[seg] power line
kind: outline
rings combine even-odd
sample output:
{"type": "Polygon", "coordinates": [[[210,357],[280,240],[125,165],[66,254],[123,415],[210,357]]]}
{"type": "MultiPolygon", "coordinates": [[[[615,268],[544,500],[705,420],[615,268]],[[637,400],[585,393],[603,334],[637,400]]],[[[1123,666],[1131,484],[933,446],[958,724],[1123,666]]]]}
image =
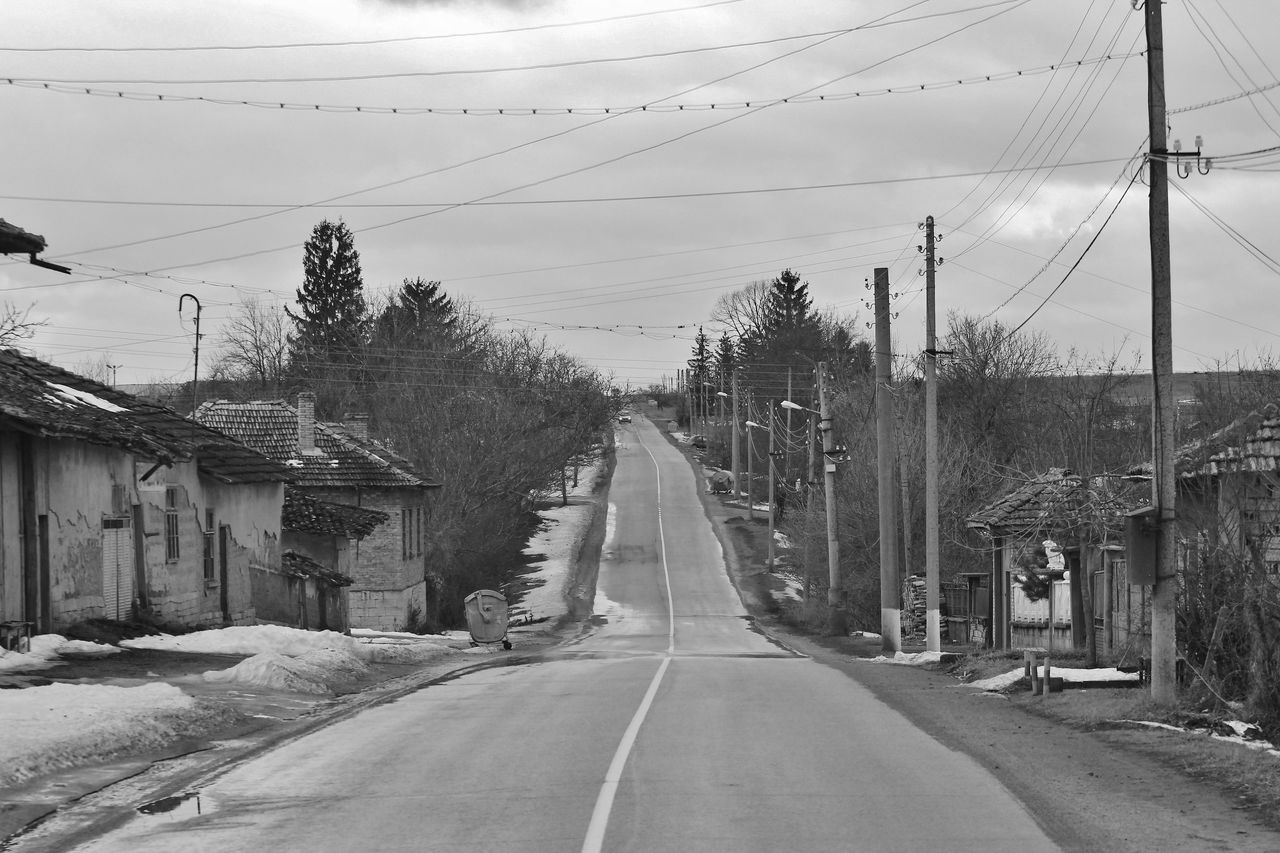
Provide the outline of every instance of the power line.
{"type": "MultiPolygon", "coordinates": [[[[620,113],[598,118],[591,122],[523,142],[452,164],[324,199],[320,203],[335,201],[361,194],[387,188],[480,162],[595,126],[619,118],[620,113]]],[[[254,216],[126,243],[73,253],[80,254],[115,249],[204,232],[271,217],[287,211],[273,211],[254,216]]],[[[810,49],[828,40],[796,48],[780,56],[761,61],[739,70],[654,100],[654,104],[680,97],[702,88],[720,83],[810,49]]],[[[199,265],[256,256],[296,248],[291,245],[201,261],[199,265]]],[[[401,223],[409,219],[400,219],[361,230],[367,231],[401,223]]],[[[505,191],[510,193],[525,187],[523,185],[505,191]]],[[[919,4],[924,0],[918,0],[907,9],[919,4]]],[[[182,266],[192,266],[198,264],[186,264],[182,266]]],[[[491,197],[504,193],[494,193],[491,197]]]]}
{"type": "Polygon", "coordinates": [[[12,86],[61,94],[93,96],[128,101],[164,103],[200,102],[220,106],[238,106],[269,110],[371,115],[493,117],[599,116],[620,113],[669,113],[739,110],[787,104],[795,105],[909,94],[1031,77],[1053,72],[1142,56],[1144,51],[1127,54],[1114,54],[1030,68],[932,82],[827,94],[814,94],[791,97],[759,97],[744,100],[670,104],[638,104],[614,106],[519,106],[495,107],[392,106],[325,104],[313,102],[143,92],[81,85],[35,78],[3,77],[0,82],[12,86]]]}
{"type": "MultiPolygon", "coordinates": [[[[167,200],[117,199],[7,195],[0,195],[2,199],[69,204],[135,206],[147,207],[268,209],[281,213],[301,209],[448,209],[460,207],[482,207],[572,205],[709,198],[839,189],[985,176],[996,174],[1019,174],[1066,168],[1102,165],[1132,161],[1133,157],[1084,160],[1065,163],[1016,166],[1005,169],[972,171],[812,184],[685,192],[556,198],[500,199],[492,196],[477,200],[462,201],[360,203],[339,204],[329,203],[257,202],[210,202],[167,200]]],[[[362,233],[374,228],[365,228],[355,233],[362,233]]]]}
{"type": "Polygon", "coordinates": [[[236,51],[365,46],[500,35],[584,26],[689,11],[694,11],[743,2],[743,0],[714,0],[701,4],[576,21],[542,24],[483,31],[381,38],[377,39],[236,45],[99,47],[70,46],[66,47],[0,47],[0,51],[18,53],[78,52],[87,53],[115,53],[236,51]]]}
{"type": "MultiPolygon", "coordinates": [[[[777,44],[794,41],[844,35],[853,32],[855,27],[823,32],[778,37],[753,41],[620,56],[614,56],[530,64],[526,65],[467,69],[446,69],[430,71],[408,71],[365,74],[267,78],[259,77],[194,79],[144,79],[104,78],[100,79],[50,78],[35,82],[63,85],[90,86],[117,83],[129,85],[167,85],[178,86],[197,85],[360,82],[373,80],[414,79],[537,71],[668,58],[777,44]]],[[[6,77],[10,82],[23,79],[6,77]]]]}
{"type": "Polygon", "coordinates": [[[1140,170],[1136,170],[1133,176],[1110,213],[1109,213],[1083,251],[1060,281],[1031,313],[1005,336],[1003,340],[1008,340],[1025,326],[1053,297],[1084,259],[1105,230],[1129,190],[1141,174],[1140,170]]]}

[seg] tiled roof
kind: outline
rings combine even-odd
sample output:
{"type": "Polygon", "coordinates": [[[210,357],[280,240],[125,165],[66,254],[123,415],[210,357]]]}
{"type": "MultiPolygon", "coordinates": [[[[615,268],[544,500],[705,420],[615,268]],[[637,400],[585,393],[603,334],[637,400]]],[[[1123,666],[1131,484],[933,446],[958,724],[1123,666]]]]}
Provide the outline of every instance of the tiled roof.
{"type": "Polygon", "coordinates": [[[335,587],[341,587],[350,586],[353,582],[352,578],[342,574],[336,570],[326,566],[311,558],[291,550],[284,552],[281,556],[281,567],[285,574],[295,577],[303,578],[308,577],[320,579],[335,587]]]}
{"type": "Polygon", "coordinates": [[[408,462],[376,442],[358,439],[336,424],[314,423],[315,454],[302,454],[298,447],[298,412],[283,400],[237,403],[219,401],[202,404],[198,412],[199,420],[225,432],[266,455],[285,464],[296,476],[297,485],[305,487],[434,487],[439,485],[420,473],[408,462]]]}
{"type": "Polygon", "coordinates": [[[1068,470],[1055,468],[1019,486],[966,518],[966,526],[993,535],[1029,535],[1051,528],[1069,528],[1099,522],[1109,527],[1118,524],[1125,513],[1147,500],[1146,487],[1114,477],[1093,478],[1087,483],[1083,477],[1068,470]]]}
{"type": "Polygon", "coordinates": [[[189,461],[194,458],[200,471],[223,482],[289,482],[294,478],[288,468],[222,433],[192,421],[163,406],[146,401],[13,350],[0,350],[0,425],[9,424],[21,430],[46,437],[72,439],[131,452],[165,463],[189,461]]]}
{"type": "Polygon", "coordinates": [[[1052,521],[1056,513],[1066,506],[1082,487],[1082,479],[1068,470],[1055,468],[1014,489],[966,518],[967,527],[995,532],[1014,530],[1032,531],[1052,521]]]}
{"type": "Polygon", "coordinates": [[[364,538],[375,528],[389,519],[388,514],[381,511],[324,501],[295,489],[286,487],[282,514],[282,526],[284,530],[337,535],[355,538],[364,538]]]}
{"type": "MultiPolygon", "coordinates": [[[[1243,472],[1275,472],[1280,466],[1280,411],[1275,404],[1269,404],[1263,410],[1252,412],[1202,439],[1185,444],[1175,453],[1175,469],[1178,476],[1186,478],[1243,472]]],[[[1131,474],[1151,476],[1152,467],[1150,462],[1131,470],[1131,474]]]]}

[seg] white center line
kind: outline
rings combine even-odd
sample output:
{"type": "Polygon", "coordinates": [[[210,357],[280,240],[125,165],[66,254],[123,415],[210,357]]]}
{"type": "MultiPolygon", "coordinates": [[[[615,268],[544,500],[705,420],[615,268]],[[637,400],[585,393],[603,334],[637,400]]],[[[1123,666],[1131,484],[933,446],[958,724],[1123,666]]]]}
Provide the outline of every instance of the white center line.
{"type": "Polygon", "coordinates": [[[669,625],[667,650],[638,708],[632,718],[615,752],[598,795],[582,848],[582,853],[601,853],[613,802],[623,771],[641,726],[652,704],[675,651],[674,605],[667,559],[661,509],[661,473],[656,459],[636,429],[637,437],[653,462],[657,479],[658,530],[662,565],[667,594],[669,625]]]}

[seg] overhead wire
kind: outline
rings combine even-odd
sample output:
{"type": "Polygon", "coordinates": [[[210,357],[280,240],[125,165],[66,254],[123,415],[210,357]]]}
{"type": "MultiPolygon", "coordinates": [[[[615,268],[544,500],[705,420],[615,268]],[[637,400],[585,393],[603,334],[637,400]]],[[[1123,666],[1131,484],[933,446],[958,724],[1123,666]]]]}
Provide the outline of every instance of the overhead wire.
{"type": "MultiPolygon", "coordinates": [[[[469,204],[478,203],[607,165],[690,137],[698,133],[717,128],[765,108],[758,108],[680,135],[591,164],[488,194],[457,205],[397,219],[356,230],[356,233],[365,233],[444,212],[469,204]]],[[[1007,13],[1012,10],[1007,7],[976,21],[967,23],[949,32],[852,72],[846,73],[796,93],[804,95],[934,44],[1007,13]]],[[[150,272],[159,272],[245,258],[296,248],[292,243],[284,246],[159,268],[150,272]]],[[[841,37],[837,34],[793,50],[786,54],[766,60],[747,70],[752,70],[841,37]]],[[[738,71],[714,81],[690,88],[657,101],[666,100],[745,72],[738,71]]],[[[871,21],[849,32],[889,19],[901,12],[894,12],[871,21]]],[[[1012,3],[1013,10],[1025,5],[1031,0],[1008,0],[997,5],[1012,3]]],[[[899,11],[904,11],[922,4],[925,0],[918,0],[899,11]]],[[[617,116],[608,116],[596,122],[611,120],[617,116]]]]}
{"type": "MultiPolygon", "coordinates": [[[[1069,125],[1085,106],[1086,99],[1101,77],[1100,69],[1095,68],[1087,77],[1085,85],[1081,87],[1069,109],[1060,114],[1053,127],[1041,136],[1040,130],[1045,130],[1048,114],[1037,133],[1041,140],[1033,155],[1041,165],[1049,161],[1055,146],[1060,151],[1053,169],[1014,177],[1025,178],[1022,185],[984,232],[984,237],[1002,230],[1027,206],[1066,158],[1074,144],[1080,137],[1119,76],[1119,69],[1098,96],[1087,116],[1078,124],[1075,134],[1064,144],[1063,139],[1069,125]],[[1038,178],[1039,182],[1032,189],[1032,183],[1038,178]],[[1019,195],[1023,199],[1018,203],[1019,195]]],[[[1121,21],[1112,34],[1109,47],[1114,47],[1123,32],[1126,21],[1121,21]]],[[[974,249],[983,242],[981,238],[975,243],[962,249],[952,257],[961,256],[974,249]]],[[[1142,36],[1140,32],[1134,35],[1134,43],[1142,36]]],[[[1100,20],[1098,30],[1103,25],[1100,20]]]]}
{"type": "MultiPolygon", "coordinates": [[[[456,163],[324,199],[323,202],[331,202],[390,187],[477,163],[595,126],[601,123],[614,120],[627,113],[617,113],[598,118],[591,122],[526,141],[456,163]]],[[[270,212],[223,223],[191,229],[173,234],[72,253],[81,254],[133,246],[148,242],[195,234],[266,218],[310,206],[302,205],[285,210],[270,212]]],[[[713,85],[760,68],[810,49],[831,39],[825,39],[792,50],[707,82],[692,86],[653,101],[657,103],[679,97],[702,88],[713,85]]],[[[258,256],[296,248],[295,244],[271,248],[152,270],[156,272],[182,267],[188,267],[258,256]]],[[[360,233],[400,224],[416,217],[399,219],[362,229],[360,233]]],[[[494,193],[473,201],[483,201],[528,187],[521,185],[499,193],[494,193]]],[[[920,4],[924,0],[916,0],[908,9],[920,4]]],[[[444,208],[431,214],[455,208],[444,208]]]]}
{"type": "Polygon", "coordinates": [[[782,97],[762,96],[739,100],[691,103],[569,106],[404,106],[383,106],[367,104],[326,104],[275,99],[261,99],[145,92],[58,83],[42,79],[13,76],[0,77],[0,84],[59,94],[91,96],[125,101],[167,103],[203,103],[219,106],[240,106],[266,110],[336,113],[340,114],[490,118],[597,116],[619,113],[646,113],[659,114],[750,109],[754,107],[842,102],[850,100],[910,94],[1032,77],[1071,67],[1082,67],[1145,55],[1145,50],[1129,54],[1113,54],[1028,68],[915,84],[904,84],[845,92],[782,97]]]}
{"type": "MultiPolygon", "coordinates": [[[[487,198],[483,200],[460,201],[364,203],[349,204],[266,202],[218,202],[125,200],[7,195],[0,194],[0,199],[5,199],[73,204],[192,208],[270,208],[276,211],[306,209],[410,209],[433,208],[426,216],[441,210],[462,207],[574,205],[648,201],[665,201],[842,189],[986,176],[993,174],[1027,174],[1066,168],[1088,167],[1129,161],[1123,158],[1096,159],[1012,167],[1008,169],[941,173],[810,184],[681,192],[550,198],[512,199],[487,198]]],[[[105,250],[105,249],[67,253],[71,256],[105,250]]],[[[373,229],[356,229],[359,234],[373,229]]]]}
{"type": "MultiPolygon", "coordinates": [[[[452,68],[430,71],[403,71],[367,74],[335,75],[303,77],[257,77],[161,80],[112,78],[93,79],[71,78],[48,78],[33,82],[47,83],[53,85],[89,87],[111,83],[130,85],[171,85],[175,86],[249,84],[363,82],[376,80],[407,79],[516,73],[671,58],[679,56],[694,55],[751,47],[758,47],[794,41],[844,35],[853,31],[847,28],[823,32],[776,37],[747,42],[660,51],[641,54],[558,61],[512,66],[466,69],[452,68]]],[[[5,81],[24,81],[21,77],[5,75],[5,81]]]]}
{"type": "MultiPolygon", "coordinates": [[[[1044,85],[1035,101],[1024,114],[1021,123],[1010,137],[1003,150],[994,159],[991,166],[993,170],[999,166],[1022,135],[1050,92],[1053,81],[1058,75],[1054,74],[1044,85]]],[[[989,206],[1005,185],[1005,179],[997,184],[965,219],[960,224],[961,228],[989,206]]],[[[938,220],[947,219],[967,201],[983,185],[981,181],[974,184],[967,193],[958,200],[948,209],[938,216],[938,220]]],[[[1072,36],[1071,40],[1062,52],[1061,56],[1065,57],[1073,47],[1088,17],[1087,13],[1081,20],[1072,36]]],[[[1012,161],[1016,164],[1020,162],[1035,135],[1033,134],[1024,145],[1021,153],[1012,161]]]]}
{"type": "MultiPolygon", "coordinates": [[[[1188,0],[1185,4],[1188,14],[1188,18],[1203,38],[1229,78],[1243,91],[1247,88],[1236,76],[1224,55],[1230,58],[1244,78],[1248,85],[1256,88],[1258,84],[1243,63],[1237,59],[1219,35],[1203,11],[1198,8],[1194,0],[1188,0]]],[[[1280,132],[1263,113],[1254,99],[1249,97],[1248,103],[1263,124],[1275,135],[1280,136],[1280,132]]],[[[1264,96],[1263,100],[1270,107],[1272,112],[1280,116],[1280,111],[1264,96]]],[[[1219,6],[1224,16],[1234,25],[1225,9],[1219,6]]],[[[1247,36],[1244,41],[1248,43],[1247,36]]]]}
{"type": "Polygon", "coordinates": [[[1009,339],[1026,326],[1053,297],[1058,291],[1063,286],[1099,239],[1127,194],[1128,190],[1137,180],[1141,172],[1136,170],[1114,206],[1086,246],[1084,250],[1071,266],[1063,277],[1043,299],[1040,303],[1027,317],[1014,327],[1004,337],[1004,341],[1009,339]]]}
{"type": "Polygon", "coordinates": [[[0,52],[25,53],[76,52],[89,53],[136,53],[159,52],[172,53],[218,51],[261,51],[291,49],[363,46],[378,46],[390,44],[514,34],[593,25],[689,11],[695,11],[744,2],[744,0],[712,0],[708,2],[674,8],[644,11],[585,20],[549,23],[480,31],[389,37],[376,39],[298,42],[266,44],[170,46],[127,46],[121,47],[91,46],[0,47],[0,52]]]}
{"type": "Polygon", "coordinates": [[[1266,266],[1268,270],[1274,274],[1280,274],[1280,263],[1264,250],[1218,216],[1177,181],[1168,181],[1171,185],[1211,222],[1247,252],[1266,266]]]}

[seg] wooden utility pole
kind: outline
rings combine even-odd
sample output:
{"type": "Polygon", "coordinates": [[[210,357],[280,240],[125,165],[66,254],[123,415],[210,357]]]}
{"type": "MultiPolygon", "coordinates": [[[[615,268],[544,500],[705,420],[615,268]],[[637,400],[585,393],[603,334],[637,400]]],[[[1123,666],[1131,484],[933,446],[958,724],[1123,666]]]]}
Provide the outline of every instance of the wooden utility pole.
{"type": "Polygon", "coordinates": [[[892,348],[890,326],[890,306],[888,268],[875,268],[873,285],[875,312],[876,382],[875,400],[877,417],[879,534],[880,540],[881,626],[882,650],[893,654],[901,650],[901,615],[898,576],[897,523],[894,495],[894,466],[893,403],[890,387],[892,376],[892,348]]]}
{"type": "Polygon", "coordinates": [[[836,497],[836,485],[835,480],[837,451],[835,445],[831,413],[826,386],[826,364],[821,362],[817,366],[817,381],[819,400],[819,428],[822,434],[824,462],[824,481],[829,572],[827,633],[831,636],[846,636],[848,632],[847,618],[844,610],[843,594],[839,562],[839,544],[837,532],[836,497]]]}
{"type": "Polygon", "coordinates": [[[926,334],[925,349],[925,486],[926,644],[927,651],[940,651],[940,583],[938,418],[938,405],[936,363],[937,359],[935,288],[935,243],[934,220],[930,214],[925,221],[926,334]]]}
{"type": "Polygon", "coordinates": [[[1163,64],[1162,3],[1158,0],[1147,0],[1145,5],[1147,45],[1150,154],[1147,160],[1150,178],[1149,221],[1152,291],[1153,455],[1152,499],[1157,512],[1156,576],[1152,592],[1151,636],[1151,699],[1157,703],[1170,706],[1176,699],[1176,530],[1175,523],[1176,485],[1174,466],[1174,415],[1171,301],[1171,257],[1169,235],[1166,105],[1163,64]]]}

